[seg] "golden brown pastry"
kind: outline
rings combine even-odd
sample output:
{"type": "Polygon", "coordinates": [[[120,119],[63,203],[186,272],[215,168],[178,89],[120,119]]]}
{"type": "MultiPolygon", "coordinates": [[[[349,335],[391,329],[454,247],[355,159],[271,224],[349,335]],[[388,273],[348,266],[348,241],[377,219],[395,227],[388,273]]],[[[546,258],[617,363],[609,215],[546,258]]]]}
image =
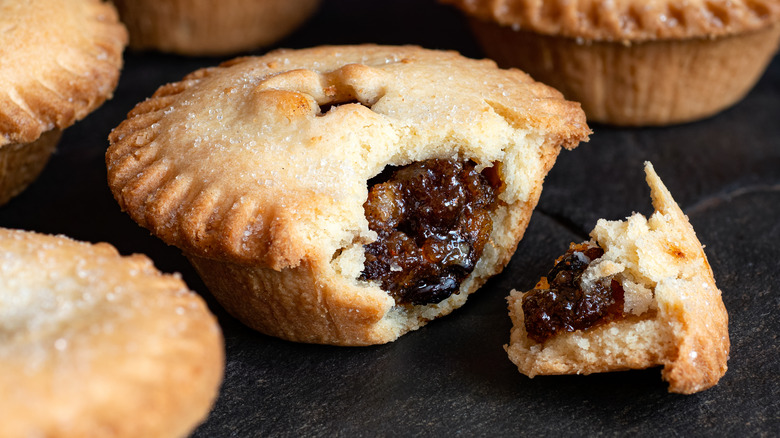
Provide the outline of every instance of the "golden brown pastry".
{"type": "Polygon", "coordinates": [[[572,246],[551,271],[534,289],[526,293],[511,291],[509,309],[513,324],[510,343],[506,348],[510,358],[523,374],[530,376],[549,374],[581,374],[642,368],[663,365],[662,377],[670,383],[669,392],[689,394],[706,389],[716,384],[726,371],[729,352],[728,316],[703,249],[692,227],[650,164],[646,163],[645,168],[655,211],[649,219],[637,213],[622,221],[599,220],[591,235],[592,241],[572,246]]]}
{"type": "Polygon", "coordinates": [[[780,38],[780,3],[776,0],[694,0],[683,2],[664,0],[569,1],[565,0],[441,0],[458,7],[471,17],[473,29],[487,55],[504,65],[522,68],[535,78],[557,88],[568,98],[581,102],[589,120],[619,125],[663,125],[690,121],[710,116],[732,105],[744,97],[762,74],[777,49],[780,38]]]}
{"type": "Polygon", "coordinates": [[[51,236],[15,230],[0,229],[0,387],[1,437],[86,437],[101,436],[124,437],[185,437],[205,418],[216,395],[222,376],[224,358],[221,333],[218,325],[200,297],[188,290],[179,277],[161,274],[145,256],[121,257],[111,245],[82,243],[60,236],[51,236]]]}
{"type": "Polygon", "coordinates": [[[499,70],[492,61],[467,59],[456,53],[417,48],[364,45],[274,52],[262,57],[236,59],[217,67],[196,71],[182,81],[161,87],[151,98],[139,104],[111,135],[107,158],[109,184],[118,202],[137,222],[168,243],[180,247],[224,307],[247,325],[267,334],[301,342],[358,345],[385,343],[463,305],[469,295],[506,265],[524,231],[541,192],[543,180],[562,147],[573,148],[590,133],[578,104],[563,100],[559,93],[516,70],[499,70]]]}
{"type": "Polygon", "coordinates": [[[62,130],[88,114],[110,97],[116,85],[122,62],[122,52],[127,40],[126,31],[118,21],[116,12],[112,6],[98,0],[2,0],[0,4],[0,112],[0,205],[20,192],[39,175],[56,145],[62,130]]]}
{"type": "Polygon", "coordinates": [[[127,25],[130,35],[130,47],[137,49],[154,49],[188,55],[220,55],[234,53],[269,45],[283,38],[297,28],[316,11],[319,0],[114,0],[122,20],[127,25]]]}

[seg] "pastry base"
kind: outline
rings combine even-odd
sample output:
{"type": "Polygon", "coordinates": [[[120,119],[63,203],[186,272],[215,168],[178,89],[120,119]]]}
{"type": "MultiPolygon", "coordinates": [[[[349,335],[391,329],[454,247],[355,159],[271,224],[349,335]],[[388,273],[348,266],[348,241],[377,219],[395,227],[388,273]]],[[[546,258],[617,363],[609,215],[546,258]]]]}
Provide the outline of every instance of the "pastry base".
{"type": "Polygon", "coordinates": [[[56,129],[45,132],[36,141],[22,144],[18,143],[8,144],[0,147],[0,205],[7,203],[10,199],[19,194],[38,177],[57,145],[61,136],[61,130],[56,129]]]}
{"type": "MultiPolygon", "coordinates": [[[[362,346],[392,342],[402,335],[424,326],[427,322],[448,314],[465,304],[469,295],[477,290],[491,277],[502,271],[511,258],[524,234],[541,193],[542,185],[539,180],[528,202],[499,208],[494,217],[494,227],[501,227],[491,235],[492,245],[487,246],[475,269],[463,283],[459,292],[437,304],[410,306],[396,306],[393,298],[377,286],[345,277],[336,272],[329,256],[317,256],[304,259],[299,265],[276,270],[266,266],[249,265],[204,257],[183,251],[185,255],[196,269],[204,283],[220,304],[233,316],[249,327],[265,334],[296,342],[351,346],[362,346]]],[[[557,153],[552,153],[546,162],[545,173],[555,160],[557,153]]]]}
{"type": "Polygon", "coordinates": [[[296,342],[351,346],[363,346],[392,342],[405,333],[418,329],[429,321],[448,314],[464,305],[469,295],[477,290],[492,276],[502,271],[509,261],[525,231],[541,190],[537,190],[533,201],[511,213],[502,215],[509,226],[497,246],[486,250],[475,270],[462,284],[460,292],[437,304],[410,306],[396,306],[393,298],[377,286],[344,277],[336,272],[328,257],[307,258],[297,266],[278,270],[263,266],[254,266],[207,258],[184,252],[209,290],[227,311],[247,326],[265,334],[296,342]]]}
{"type": "Polygon", "coordinates": [[[215,1],[170,0],[162,2],[158,0],[115,0],[115,4],[130,34],[130,47],[137,49],[154,49],[186,55],[218,55],[234,53],[269,45],[290,33],[315,12],[320,0],[225,0],[215,1]]]}
{"type": "Polygon", "coordinates": [[[472,27],[486,54],[505,67],[518,67],[536,79],[561,91],[567,99],[580,102],[589,120],[614,125],[637,126],[664,125],[688,122],[709,117],[733,105],[745,96],[762,75],[777,49],[780,38],[780,24],[749,33],[710,39],[669,40],[634,43],[585,41],[521,31],[472,18],[472,27]]]}

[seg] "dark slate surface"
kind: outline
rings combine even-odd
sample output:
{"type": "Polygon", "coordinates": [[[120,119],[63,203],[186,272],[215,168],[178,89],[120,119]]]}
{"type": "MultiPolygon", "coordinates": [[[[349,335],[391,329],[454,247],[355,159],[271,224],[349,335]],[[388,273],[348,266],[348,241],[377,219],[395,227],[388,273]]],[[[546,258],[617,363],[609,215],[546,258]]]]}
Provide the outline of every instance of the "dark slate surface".
{"type": "MultiPolygon", "coordinates": [[[[213,411],[194,436],[385,436],[618,435],[627,434],[676,436],[780,436],[780,295],[776,289],[780,276],[780,57],[776,58],[754,90],[738,105],[709,120],[666,128],[618,129],[594,124],[591,143],[562,154],[546,181],[541,201],[525,237],[507,269],[470,298],[465,307],[391,344],[360,349],[296,344],[266,337],[243,327],[219,308],[178,249],[166,246],[121,213],[105,184],[104,155],[108,134],[137,102],[152,94],[158,86],[223,59],[127,53],[124,72],[114,99],[66,132],[61,145],[41,177],[27,191],[0,209],[0,226],[64,234],[81,240],[111,242],[123,253],[145,252],[165,272],[181,272],[189,286],[204,296],[221,321],[226,340],[227,360],[224,384],[213,411]],[[501,348],[510,338],[505,298],[511,288],[528,289],[570,242],[582,240],[598,218],[620,219],[636,211],[647,214],[652,211],[641,165],[650,159],[694,226],[706,250],[729,313],[732,348],[728,372],[717,387],[692,396],[669,395],[657,369],[599,375],[526,378],[518,373],[501,348]]],[[[288,47],[351,43],[419,44],[429,48],[456,49],[471,57],[482,56],[458,12],[429,1],[411,0],[382,2],[329,0],[307,26],[278,45],[288,47]]]]}

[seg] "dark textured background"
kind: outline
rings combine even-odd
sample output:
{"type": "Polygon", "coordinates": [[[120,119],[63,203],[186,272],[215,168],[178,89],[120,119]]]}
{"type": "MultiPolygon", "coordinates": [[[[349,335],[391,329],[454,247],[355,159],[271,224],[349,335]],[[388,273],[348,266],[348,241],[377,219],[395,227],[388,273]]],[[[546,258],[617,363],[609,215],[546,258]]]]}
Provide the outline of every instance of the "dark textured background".
{"type": "MultiPolygon", "coordinates": [[[[221,393],[208,420],[195,432],[195,436],[384,436],[617,435],[780,436],[780,294],[777,290],[780,273],[780,56],[743,102],[709,120],[666,128],[618,129],[594,124],[592,140],[574,151],[562,153],[545,183],[541,201],[509,267],[479,290],[462,309],[388,345],[363,348],[345,348],[295,344],[260,335],[240,325],[218,306],[178,250],[164,245],[121,212],[106,186],[104,156],[108,134],[135,104],[152,94],[158,86],[226,58],[189,58],[151,53],[129,53],[115,98],[64,134],[63,141],[39,180],[0,210],[0,226],[64,234],[81,240],[111,242],[123,253],[145,252],[165,272],[181,272],[189,286],[203,295],[220,320],[226,337],[227,365],[221,393]],[[584,239],[598,218],[621,219],[634,211],[652,213],[642,170],[644,160],[650,160],[692,222],[705,248],[730,315],[731,357],[727,374],[716,387],[692,396],[669,395],[657,369],[586,376],[538,377],[532,380],[520,375],[501,348],[510,338],[505,298],[511,288],[528,289],[570,242],[584,239]]],[[[277,46],[290,47],[354,43],[417,44],[430,48],[455,49],[470,57],[482,56],[458,12],[428,0],[376,1],[326,0],[319,13],[305,27],[277,46]]]]}

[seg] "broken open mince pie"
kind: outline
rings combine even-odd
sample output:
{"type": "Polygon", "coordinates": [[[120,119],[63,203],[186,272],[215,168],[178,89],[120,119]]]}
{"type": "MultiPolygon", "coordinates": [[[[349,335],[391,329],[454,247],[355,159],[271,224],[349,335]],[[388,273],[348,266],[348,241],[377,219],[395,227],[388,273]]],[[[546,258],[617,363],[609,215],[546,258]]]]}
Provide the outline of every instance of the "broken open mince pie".
{"type": "Polygon", "coordinates": [[[111,135],[107,157],[109,185],[123,210],[166,242],[182,248],[216,298],[238,319],[261,332],[295,341],[347,345],[386,343],[464,304],[467,297],[506,265],[522,236],[542,189],[542,182],[562,147],[573,148],[590,133],[578,104],[564,100],[559,93],[516,70],[501,70],[492,61],[467,59],[458,54],[417,48],[366,45],[276,51],[261,57],[240,58],[193,73],[180,82],[161,87],[152,98],[138,105],[111,135]]]}
{"type": "Polygon", "coordinates": [[[726,371],[729,352],[728,316],[703,249],[687,219],[648,162],[645,169],[656,212],[648,219],[637,213],[622,221],[599,220],[588,242],[572,245],[534,289],[524,293],[512,291],[508,302],[513,325],[507,352],[522,373],[530,376],[550,374],[583,374],[641,368],[663,365],[662,377],[670,383],[669,391],[688,394],[706,389],[716,384],[726,371]]]}

